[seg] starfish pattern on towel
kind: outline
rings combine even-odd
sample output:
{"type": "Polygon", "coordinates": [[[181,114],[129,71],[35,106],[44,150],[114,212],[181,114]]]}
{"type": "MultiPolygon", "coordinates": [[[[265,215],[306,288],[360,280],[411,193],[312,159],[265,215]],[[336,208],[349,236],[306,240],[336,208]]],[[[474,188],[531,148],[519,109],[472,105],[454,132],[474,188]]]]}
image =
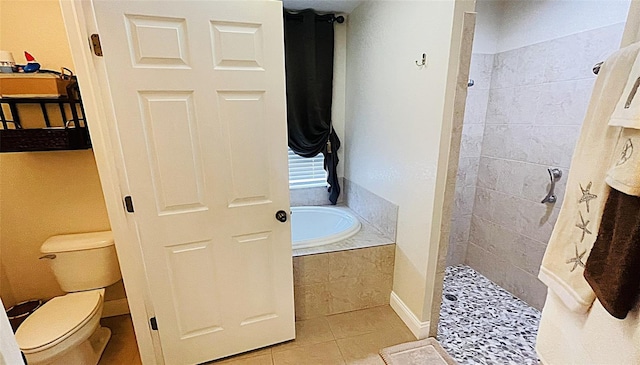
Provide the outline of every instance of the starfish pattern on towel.
{"type": "Polygon", "coordinates": [[[586,253],[585,249],[582,253],[578,253],[578,249],[576,244],[575,247],[575,257],[572,258],[566,261],[567,265],[573,263],[573,267],[569,271],[572,272],[579,266],[585,269],[585,265],[582,261],[582,259],[586,253]]]}
{"type": "Polygon", "coordinates": [[[581,223],[577,223],[575,226],[580,229],[582,230],[582,236],[580,242],[583,242],[585,235],[586,234],[592,234],[592,232],[588,229],[588,225],[590,222],[589,220],[585,221],[581,213],[579,211],[581,223]]]}
{"type": "Polygon", "coordinates": [[[589,213],[589,201],[597,198],[597,195],[589,193],[592,186],[592,182],[589,182],[589,183],[586,188],[587,189],[583,188],[581,184],[579,184],[583,195],[582,196],[579,201],[579,204],[584,202],[586,205],[587,213],[589,213]]]}
{"type": "Polygon", "coordinates": [[[627,139],[622,151],[621,156],[619,160],[616,164],[616,166],[619,166],[627,162],[631,157],[634,151],[634,149],[633,144],[631,139],[627,139]]]}

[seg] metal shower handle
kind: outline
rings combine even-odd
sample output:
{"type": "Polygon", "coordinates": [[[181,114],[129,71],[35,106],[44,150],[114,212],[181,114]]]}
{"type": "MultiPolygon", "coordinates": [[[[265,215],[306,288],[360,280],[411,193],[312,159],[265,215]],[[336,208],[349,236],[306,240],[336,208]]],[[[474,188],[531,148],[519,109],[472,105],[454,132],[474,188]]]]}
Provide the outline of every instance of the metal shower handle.
{"type": "Polygon", "coordinates": [[[556,182],[560,180],[562,176],[562,171],[557,168],[547,168],[548,172],[550,176],[551,182],[549,190],[547,194],[541,202],[542,203],[549,203],[553,204],[557,201],[557,197],[554,192],[556,182]]]}

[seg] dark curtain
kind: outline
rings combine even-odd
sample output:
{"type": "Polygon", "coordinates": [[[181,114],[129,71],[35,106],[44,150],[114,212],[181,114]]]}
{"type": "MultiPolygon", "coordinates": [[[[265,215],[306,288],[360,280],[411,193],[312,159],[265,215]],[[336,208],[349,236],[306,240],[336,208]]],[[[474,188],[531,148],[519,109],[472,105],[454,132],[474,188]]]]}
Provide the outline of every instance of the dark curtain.
{"type": "Polygon", "coordinates": [[[328,173],[329,199],[332,204],[336,204],[340,191],[336,170],[338,162],[337,152],[340,146],[340,142],[332,127],[331,120],[334,43],[333,14],[319,15],[312,10],[306,10],[299,12],[284,11],[285,52],[288,125],[288,145],[295,153],[303,157],[313,157],[320,153],[324,154],[325,169],[328,173]]]}

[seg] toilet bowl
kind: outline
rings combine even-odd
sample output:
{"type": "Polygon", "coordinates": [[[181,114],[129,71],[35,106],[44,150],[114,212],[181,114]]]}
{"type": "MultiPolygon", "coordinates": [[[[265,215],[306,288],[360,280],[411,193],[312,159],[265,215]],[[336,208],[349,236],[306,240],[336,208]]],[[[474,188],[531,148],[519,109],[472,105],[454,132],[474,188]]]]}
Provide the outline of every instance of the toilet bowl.
{"type": "Polygon", "coordinates": [[[72,293],[54,298],[45,304],[23,322],[16,333],[16,339],[27,359],[29,365],[59,364],[74,365],[97,364],[102,353],[111,335],[110,329],[98,325],[103,307],[104,288],[85,292],[72,293]]]}
{"type": "Polygon", "coordinates": [[[61,288],[69,294],[51,299],[38,309],[21,324],[15,334],[17,342],[29,365],[97,365],[111,335],[111,331],[107,328],[99,326],[103,309],[105,288],[117,282],[121,277],[112,235],[110,231],[56,236],[48,239],[41,247],[42,259],[47,259],[61,288]]]}

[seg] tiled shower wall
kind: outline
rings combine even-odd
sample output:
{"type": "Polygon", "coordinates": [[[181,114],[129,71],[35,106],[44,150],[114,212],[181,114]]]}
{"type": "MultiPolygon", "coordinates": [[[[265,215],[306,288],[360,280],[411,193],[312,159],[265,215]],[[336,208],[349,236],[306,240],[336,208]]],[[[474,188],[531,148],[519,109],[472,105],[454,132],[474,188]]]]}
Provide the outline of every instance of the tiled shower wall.
{"type": "MultiPolygon", "coordinates": [[[[488,278],[536,308],[541,308],[544,303],[546,288],[536,277],[549,238],[561,206],[573,151],[587,107],[595,76],[592,72],[593,64],[603,60],[619,47],[624,24],[616,24],[496,54],[494,59],[483,134],[467,245],[462,239],[454,244],[453,257],[459,256],[466,247],[465,262],[488,278]],[[540,204],[549,186],[548,166],[562,169],[563,177],[556,189],[559,201],[554,204],[540,204]]],[[[468,208],[468,180],[464,178],[465,187],[457,198],[456,207],[465,212],[468,208]]],[[[472,99],[467,101],[467,113],[475,113],[472,99]]],[[[461,165],[472,177],[474,168],[467,168],[461,157],[461,165]]],[[[470,78],[481,79],[473,70],[470,78]]]]}
{"type": "Polygon", "coordinates": [[[474,86],[468,89],[465,114],[460,145],[460,153],[454,202],[455,206],[452,215],[451,233],[447,261],[448,266],[461,264],[465,262],[468,241],[478,172],[489,93],[494,58],[492,54],[476,54],[471,56],[470,76],[474,81],[474,86]]]}

